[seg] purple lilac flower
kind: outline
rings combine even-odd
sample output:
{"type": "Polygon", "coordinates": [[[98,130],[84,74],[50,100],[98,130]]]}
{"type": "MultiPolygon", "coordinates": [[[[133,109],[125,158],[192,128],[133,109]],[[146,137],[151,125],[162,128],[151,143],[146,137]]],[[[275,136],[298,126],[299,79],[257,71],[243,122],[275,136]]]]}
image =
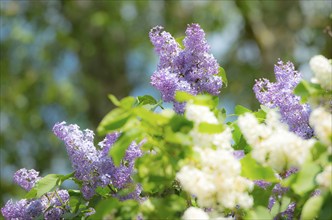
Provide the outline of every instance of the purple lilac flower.
{"type": "Polygon", "coordinates": [[[47,193],[47,197],[50,198],[49,203],[53,206],[61,206],[68,203],[70,197],[68,191],[66,190],[58,190],[54,192],[47,193]]]}
{"type": "Polygon", "coordinates": [[[32,219],[32,217],[27,215],[25,208],[27,206],[28,202],[28,200],[24,199],[21,200],[17,202],[13,202],[12,200],[7,201],[7,202],[4,207],[1,208],[2,215],[3,215],[5,219],[32,219]]]}
{"type": "Polygon", "coordinates": [[[293,202],[289,204],[286,210],[278,214],[278,216],[274,218],[275,220],[279,219],[280,216],[283,219],[288,220],[292,220],[293,218],[294,212],[296,207],[296,203],[294,202],[293,202]]]}
{"type": "Polygon", "coordinates": [[[31,200],[24,199],[14,202],[10,199],[6,204],[1,210],[2,214],[5,219],[32,220],[39,216],[43,215],[45,220],[49,219],[52,220],[61,219],[61,217],[69,208],[68,204],[69,202],[69,195],[68,191],[64,190],[59,190],[55,192],[50,192],[38,199],[29,199],[31,200]],[[59,197],[61,200],[60,202],[59,197]]]}
{"type": "Polygon", "coordinates": [[[268,205],[268,209],[271,211],[276,201],[275,197],[271,196],[270,195],[268,205]]]}
{"type": "Polygon", "coordinates": [[[46,209],[44,213],[44,219],[47,220],[61,219],[61,216],[70,208],[68,204],[69,202],[69,194],[67,190],[58,190],[54,192],[47,193],[47,195],[43,198],[45,203],[46,199],[47,199],[48,207],[53,207],[50,209],[46,209]]]}
{"type": "MultiPolygon", "coordinates": [[[[269,210],[273,210],[272,209],[277,200],[283,196],[289,189],[288,187],[282,187],[279,183],[273,186],[272,193],[269,198],[268,206],[267,206],[269,210]]],[[[297,172],[298,172],[298,168],[293,167],[286,171],[285,173],[278,175],[280,179],[284,179],[297,172]]],[[[265,190],[273,184],[263,180],[255,180],[254,183],[259,187],[265,190]]],[[[289,210],[287,209],[289,211],[288,215],[289,214],[292,207],[293,206],[289,206],[289,210]]],[[[294,206],[295,208],[295,204],[294,202],[294,206]]],[[[284,214],[287,212],[285,211],[286,212],[282,214],[284,214]]],[[[281,214],[283,213],[278,213],[281,214]]]]}
{"type": "Polygon", "coordinates": [[[157,26],[150,31],[149,36],[151,41],[154,46],[155,50],[159,57],[159,63],[157,69],[151,77],[151,84],[161,92],[162,98],[165,102],[173,102],[175,111],[179,113],[183,113],[185,108],[185,103],[180,103],[176,102],[174,96],[176,91],[184,91],[194,95],[206,92],[214,95],[218,95],[222,86],[222,79],[217,75],[219,71],[219,66],[215,58],[209,52],[210,49],[205,38],[205,33],[198,24],[192,24],[187,27],[186,36],[183,41],[184,49],[180,48],[180,46],[172,36],[168,32],[164,31],[163,27],[157,26]]]}
{"type": "Polygon", "coordinates": [[[45,212],[44,217],[45,220],[60,220],[62,215],[64,214],[63,210],[60,208],[53,208],[45,212]]]}
{"type": "Polygon", "coordinates": [[[311,194],[310,196],[313,197],[321,195],[321,190],[319,189],[315,189],[311,194]]]}
{"type": "Polygon", "coordinates": [[[136,216],[136,220],[143,220],[144,219],[142,214],[140,213],[136,216]]]}
{"type": "Polygon", "coordinates": [[[150,31],[149,36],[151,41],[155,48],[155,52],[159,55],[160,59],[160,61],[158,65],[158,69],[161,69],[166,68],[172,65],[173,61],[178,55],[180,51],[179,45],[178,44],[175,40],[170,34],[170,33],[163,31],[163,27],[159,26],[156,26],[150,31]]]}
{"type": "Polygon", "coordinates": [[[134,165],[137,158],[142,156],[142,152],[140,148],[143,142],[136,144],[136,142],[132,142],[126,151],[125,155],[121,164],[117,168],[114,164],[111,157],[108,156],[108,152],[116,140],[119,134],[112,134],[106,136],[102,144],[103,146],[103,150],[101,153],[101,157],[100,162],[101,160],[100,172],[102,175],[103,181],[108,180],[112,185],[118,189],[122,189],[133,182],[131,177],[134,171],[134,165]]]}
{"type": "Polygon", "coordinates": [[[118,194],[114,195],[116,197],[121,201],[132,199],[135,200],[142,202],[145,201],[146,198],[145,197],[141,197],[142,187],[140,184],[134,184],[129,188],[133,188],[134,189],[130,192],[123,195],[118,194]]]}
{"type": "Polygon", "coordinates": [[[289,189],[288,187],[282,187],[281,184],[277,183],[279,184],[276,184],[272,190],[272,193],[277,196],[281,196],[286,193],[289,189]]]}
{"type": "Polygon", "coordinates": [[[13,177],[14,182],[27,191],[28,191],[32,188],[33,188],[37,181],[41,179],[39,176],[39,172],[33,169],[28,170],[25,168],[19,169],[21,170],[16,171],[13,177]]]}
{"type": "Polygon", "coordinates": [[[96,212],[94,208],[91,207],[89,208],[88,209],[85,213],[84,216],[87,217],[92,215],[96,213],[94,212],[96,212]]]}
{"type": "Polygon", "coordinates": [[[272,184],[268,182],[263,180],[256,180],[255,179],[254,184],[261,188],[266,190],[266,189],[272,184]]]}
{"type": "Polygon", "coordinates": [[[101,153],[101,157],[107,157],[109,153],[109,151],[112,145],[116,142],[120,135],[121,134],[117,132],[113,132],[115,133],[107,134],[103,141],[99,142],[98,144],[102,150],[101,153]]]}
{"type": "Polygon", "coordinates": [[[286,193],[289,189],[288,187],[282,187],[279,183],[275,185],[272,190],[272,194],[269,199],[268,209],[270,209],[270,211],[273,207],[278,198],[282,197],[282,195],[286,193]]]}
{"type": "Polygon", "coordinates": [[[65,122],[61,122],[63,123],[58,123],[52,128],[56,136],[64,141],[66,145],[67,152],[71,161],[73,169],[75,170],[75,177],[78,179],[83,181],[83,186],[82,190],[83,196],[87,199],[91,198],[94,194],[94,190],[98,185],[98,175],[97,171],[99,167],[99,157],[98,152],[94,145],[93,141],[94,137],[94,133],[90,130],[81,131],[77,125],[71,124],[67,126],[65,122]]]}
{"type": "Polygon", "coordinates": [[[113,162],[112,158],[107,155],[109,151],[119,135],[118,133],[115,134],[107,135],[102,143],[103,148],[100,157],[100,172],[102,176],[102,182],[107,185],[110,184],[119,189],[123,188],[127,184],[131,182],[131,176],[133,172],[135,160],[138,157],[142,155],[139,146],[134,142],[131,143],[126,152],[123,163],[116,167],[113,162]]]}
{"type": "Polygon", "coordinates": [[[203,208],[204,212],[209,213],[211,213],[213,210],[213,208],[209,207],[205,207],[203,208]]]}
{"type": "Polygon", "coordinates": [[[293,174],[298,172],[299,169],[295,167],[292,167],[289,169],[282,175],[280,176],[284,179],[287,178],[293,174]]]}
{"type": "Polygon", "coordinates": [[[136,145],[136,142],[132,142],[126,151],[126,153],[120,166],[115,166],[113,161],[109,154],[111,148],[120,135],[120,134],[116,132],[111,134],[108,134],[103,141],[99,143],[101,150],[95,148],[93,141],[93,132],[89,130],[81,131],[77,125],[68,125],[64,122],[55,124],[53,130],[55,135],[64,141],[66,145],[67,151],[75,171],[75,177],[83,182],[81,191],[85,199],[89,199],[95,195],[95,189],[99,186],[104,187],[111,184],[119,190],[125,188],[128,184],[132,183],[132,175],[134,171],[134,165],[136,158],[143,156],[140,147],[142,143],[136,145]]]}
{"type": "Polygon", "coordinates": [[[236,159],[240,160],[241,159],[245,156],[244,150],[235,150],[234,152],[233,150],[233,155],[236,159]]]}
{"type": "Polygon", "coordinates": [[[41,215],[43,212],[45,208],[44,209],[44,205],[40,199],[36,199],[36,200],[29,201],[31,202],[26,206],[25,211],[27,215],[33,218],[35,218],[41,215]]]}
{"type": "Polygon", "coordinates": [[[280,112],[282,121],[288,124],[290,130],[298,135],[303,138],[307,139],[313,136],[313,129],[309,125],[309,117],[311,110],[309,104],[301,104],[299,96],[294,95],[293,90],[297,86],[301,79],[301,74],[295,70],[294,66],[291,62],[287,62],[285,65],[280,59],[274,69],[276,78],[276,82],[273,83],[266,79],[257,79],[253,89],[259,102],[264,105],[270,108],[278,108],[280,112]]]}

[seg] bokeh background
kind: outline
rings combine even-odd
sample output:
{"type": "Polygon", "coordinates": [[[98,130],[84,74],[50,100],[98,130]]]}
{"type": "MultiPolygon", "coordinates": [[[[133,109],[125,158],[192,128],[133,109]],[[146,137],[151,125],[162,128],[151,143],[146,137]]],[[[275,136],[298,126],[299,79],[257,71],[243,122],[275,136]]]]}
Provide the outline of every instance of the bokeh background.
{"type": "MultiPolygon", "coordinates": [[[[95,130],[104,115],[114,107],[106,97],[110,92],[119,98],[129,95],[135,96],[149,94],[159,99],[159,93],[149,84],[151,76],[157,65],[157,59],[147,34],[153,26],[161,25],[176,37],[183,36],[187,25],[191,23],[199,23],[205,32],[213,54],[227,73],[229,84],[220,94],[221,105],[231,114],[235,104],[239,104],[255,109],[259,107],[252,91],[254,79],[263,77],[274,80],[273,68],[279,57],[284,61],[291,60],[307,80],[312,76],[307,62],[313,55],[320,54],[332,58],[331,1],[310,0],[274,1],[270,0],[254,1],[210,1],[206,0],[178,1],[155,0],[151,1],[98,1],[78,0],[74,1],[58,0],[10,1],[0,0],[1,88],[0,134],[1,182],[0,207],[10,198],[17,198],[25,193],[12,183],[12,174],[22,167],[38,169],[42,174],[57,173],[65,174],[71,172],[70,166],[63,143],[56,139],[52,132],[53,124],[60,121],[77,124],[82,128],[88,128],[95,130]]],[[[96,136],[96,142],[103,137],[96,136]]]]}

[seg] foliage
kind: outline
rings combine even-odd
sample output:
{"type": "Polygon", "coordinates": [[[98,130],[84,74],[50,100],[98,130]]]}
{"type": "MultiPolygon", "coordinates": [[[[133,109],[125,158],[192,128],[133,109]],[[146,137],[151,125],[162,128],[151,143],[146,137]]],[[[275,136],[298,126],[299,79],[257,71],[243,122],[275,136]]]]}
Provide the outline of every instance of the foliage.
{"type": "MultiPolygon", "coordinates": [[[[142,147],[144,154],[135,164],[137,171],[133,178],[137,182],[141,184],[143,189],[140,196],[144,197],[144,201],[128,200],[123,202],[112,196],[112,186],[96,189],[97,194],[87,202],[79,190],[69,190],[70,198],[69,203],[70,209],[62,216],[67,219],[86,218],[90,219],[111,218],[135,218],[139,216],[146,218],[168,218],[173,219],[181,217],[188,206],[200,207],[194,197],[183,190],[176,177],[181,167],[188,163],[192,163],[199,158],[193,150],[194,143],[190,133],[194,126],[193,122],[184,115],[176,114],[172,111],[163,109],[161,102],[148,95],[135,98],[130,96],[119,100],[113,95],[108,96],[116,107],[105,116],[97,129],[100,134],[106,134],[115,131],[123,132],[109,153],[117,167],[121,163],[128,146],[133,140],[140,141],[144,139],[145,143],[142,147]],[[89,212],[92,207],[97,212],[89,217],[85,213],[89,212]],[[155,112],[160,107],[163,111],[155,112]]],[[[331,202],[331,191],[322,188],[319,196],[311,196],[319,186],[315,179],[318,174],[322,172],[322,168],[331,163],[328,148],[317,140],[311,151],[311,158],[301,166],[300,170],[285,179],[277,178],[278,174],[270,167],[259,164],[251,155],[247,142],[243,140],[243,137],[236,121],[225,124],[222,116],[219,124],[203,123],[199,124],[198,131],[203,134],[211,135],[222,133],[226,127],[231,127],[233,131],[234,148],[238,150],[245,150],[245,156],[240,160],[242,169],[241,176],[254,180],[266,181],[270,184],[268,188],[263,189],[256,185],[251,194],[255,200],[252,208],[246,210],[238,209],[218,211],[224,216],[230,215],[239,218],[249,219],[264,218],[271,219],[275,217],[282,218],[291,202],[296,202],[296,208],[294,212],[294,218],[312,219],[321,216],[325,217],[331,214],[324,208],[331,202]],[[287,192],[277,199],[275,207],[268,209],[269,198],[273,193],[273,187],[279,184],[289,188],[287,192]]],[[[38,198],[51,191],[60,187],[65,180],[72,179],[80,186],[79,181],[71,174],[67,175],[49,174],[38,181],[34,187],[26,194],[25,199],[31,199],[38,198]]],[[[213,112],[219,112],[215,97],[204,95],[193,96],[184,92],[177,92],[175,100],[206,106],[213,112]]],[[[262,123],[270,110],[263,106],[260,110],[253,113],[262,123]]],[[[234,109],[237,115],[252,114],[251,110],[239,105],[234,109]]],[[[297,94],[304,94],[314,99],[315,95],[302,92],[303,87],[299,86],[295,89],[297,94]]],[[[318,97],[322,93],[315,93],[318,97]]]]}
{"type": "Polygon", "coordinates": [[[0,38],[1,56],[0,66],[1,84],[0,116],[1,124],[0,140],[1,148],[1,183],[0,202],[2,207],[8,198],[22,196],[22,192],[17,190],[11,182],[11,174],[21,167],[39,167],[41,173],[45,174],[59,171],[63,174],[70,172],[70,164],[65,158],[66,153],[63,147],[49,131],[56,122],[64,120],[68,122],[95,129],[104,115],[113,107],[106,97],[110,93],[122,98],[128,95],[139,96],[148,93],[158,99],[158,95],[147,82],[152,73],[155,60],[152,54],[151,44],[147,41],[147,33],[154,25],[162,25],[176,36],[181,36],[187,24],[198,21],[205,30],[214,56],[228,72],[229,86],[223,89],[221,101],[229,114],[233,114],[233,101],[255,110],[259,106],[251,90],[254,79],[263,76],[267,78],[271,77],[271,67],[278,57],[293,60],[302,70],[314,50],[331,58],[331,43],[328,30],[330,9],[330,5],[327,0],[317,4],[308,1],[266,2],[220,1],[206,0],[189,3],[177,1],[0,1],[1,34],[0,38]]]}
{"type": "MultiPolygon", "coordinates": [[[[256,144],[249,139],[240,122],[242,116],[252,115],[258,123],[268,127],[274,111],[264,106],[257,111],[253,111],[240,105],[235,106],[234,111],[239,120],[227,122],[229,116],[224,108],[220,109],[218,97],[207,94],[194,95],[181,91],[177,91],[174,98],[177,102],[184,103],[206,110],[210,116],[200,115],[196,118],[191,118],[186,114],[177,114],[171,110],[165,108],[162,100],[157,100],[149,95],[135,97],[129,96],[119,99],[114,95],[108,95],[115,108],[105,115],[97,129],[99,135],[103,136],[115,132],[122,133],[117,140],[111,147],[108,153],[115,167],[128,166],[128,162],[125,158],[132,141],[144,143],[141,147],[143,154],[135,163],[135,173],[129,177],[133,180],[123,188],[117,188],[112,182],[104,186],[98,186],[93,197],[87,199],[82,194],[82,180],[75,177],[75,172],[67,175],[55,174],[50,174],[38,180],[34,187],[26,194],[23,200],[25,205],[30,207],[46,198],[49,202],[49,206],[42,212],[49,213],[59,210],[62,218],[69,219],[93,219],[110,218],[114,219],[155,218],[163,218],[176,219],[181,218],[189,207],[195,207],[203,209],[211,218],[218,217],[232,217],[239,219],[274,218],[279,219],[300,218],[321,218],[330,217],[331,213],[328,208],[331,203],[331,186],[326,184],[331,164],[331,156],[330,145],[332,134],[328,132],[327,137],[318,132],[319,123],[310,122],[317,134],[311,138],[309,156],[299,163],[296,171],[289,174],[289,166],[282,167],[281,172],[273,167],[259,161],[255,152],[256,144]],[[221,152],[225,155],[232,153],[229,163],[240,168],[241,173],[233,175],[244,185],[239,184],[241,189],[237,193],[248,193],[253,202],[237,200],[237,207],[219,203],[220,198],[212,198],[219,202],[209,205],[203,205],[200,195],[193,194],[190,190],[186,189],[179,175],[185,168],[195,168],[197,172],[205,169],[204,152],[221,152]],[[71,179],[80,190],[67,189],[70,199],[63,199],[61,189],[66,187],[63,183],[71,179]],[[216,141],[222,134],[226,136],[230,130],[231,141],[224,145],[216,141]],[[136,191],[135,184],[141,187],[138,198],[125,197],[136,191]],[[261,181],[268,186],[262,186],[254,181],[261,181]],[[210,119],[199,121],[201,116],[210,119]],[[274,203],[270,207],[271,197],[274,203]],[[238,152],[245,155],[236,156],[238,152]],[[198,142],[201,137],[202,142],[198,142]]],[[[300,96],[303,103],[309,103],[313,109],[321,107],[328,111],[331,92],[317,84],[303,80],[295,89],[295,95],[300,96]]],[[[97,26],[107,22],[107,15],[100,13],[95,15],[92,23],[97,26]]],[[[217,75],[221,78],[224,85],[228,84],[226,73],[221,66],[217,75]]],[[[224,176],[223,180],[232,179],[232,176],[224,176]]],[[[285,128],[272,127],[277,131],[285,128]]],[[[266,137],[262,136],[259,141],[263,142],[266,137]]],[[[33,217],[44,218],[40,214],[33,217]]],[[[272,153],[266,157],[273,157],[272,153]]],[[[103,146],[97,149],[102,151],[103,146]]],[[[181,41],[183,37],[176,40],[181,41]]]]}

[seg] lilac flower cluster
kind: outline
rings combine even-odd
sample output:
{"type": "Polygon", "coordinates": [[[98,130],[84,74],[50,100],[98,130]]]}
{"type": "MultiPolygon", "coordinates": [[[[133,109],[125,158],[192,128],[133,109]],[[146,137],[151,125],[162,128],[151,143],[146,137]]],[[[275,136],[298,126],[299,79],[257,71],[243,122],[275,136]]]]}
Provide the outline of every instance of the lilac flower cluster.
{"type": "Polygon", "coordinates": [[[290,130],[298,135],[303,138],[308,139],[313,136],[313,129],[309,125],[309,116],[311,111],[308,104],[300,104],[300,97],[293,94],[293,89],[297,86],[301,79],[301,74],[294,69],[294,65],[290,62],[287,62],[285,65],[280,59],[274,69],[276,78],[276,82],[273,83],[266,79],[255,80],[256,82],[253,89],[255,93],[256,97],[261,104],[265,105],[270,108],[278,108],[280,112],[282,121],[288,124],[290,130]]]}
{"type": "MultiPolygon", "coordinates": [[[[139,143],[132,142],[126,151],[123,162],[119,167],[115,166],[112,159],[109,155],[109,150],[118,138],[120,134],[118,133],[114,133],[107,135],[103,141],[99,143],[101,149],[97,149],[94,145],[93,141],[94,137],[94,133],[90,130],[80,131],[79,126],[71,124],[67,126],[65,122],[58,123],[54,126],[53,130],[56,136],[65,142],[67,151],[71,161],[73,169],[74,169],[76,178],[82,181],[82,186],[81,190],[85,199],[90,199],[95,194],[95,190],[98,186],[103,187],[110,185],[113,185],[117,190],[121,190],[129,185],[133,184],[132,177],[134,170],[135,159],[143,155],[142,154],[139,143]]],[[[126,199],[138,199],[141,192],[141,187],[137,186],[132,195],[126,199]]]]}
{"type": "Polygon", "coordinates": [[[274,219],[283,219],[292,220],[294,215],[294,212],[296,207],[296,203],[294,202],[291,203],[287,206],[286,210],[278,214],[274,219]]]}
{"type": "Polygon", "coordinates": [[[173,37],[160,26],[157,26],[152,29],[149,34],[150,39],[155,48],[155,52],[159,55],[159,62],[157,70],[154,73],[151,78],[151,84],[161,92],[162,98],[165,102],[173,102],[175,111],[178,113],[183,113],[184,111],[185,104],[176,102],[174,96],[176,91],[184,91],[194,95],[206,92],[214,95],[218,95],[222,86],[222,79],[218,76],[219,66],[212,54],[209,54],[209,46],[205,38],[205,33],[198,24],[193,24],[188,26],[186,32],[186,36],[183,41],[184,47],[183,50],[173,37]]]}
{"type": "MultiPolygon", "coordinates": [[[[271,196],[269,197],[269,201],[267,206],[270,211],[271,211],[277,200],[281,198],[289,189],[288,187],[283,187],[278,183],[273,187],[271,196]]],[[[297,203],[293,202],[288,205],[288,206],[285,211],[278,213],[278,215],[276,215],[283,218],[281,219],[293,219],[294,212],[295,210],[296,204],[297,203]]],[[[298,168],[292,167],[284,173],[279,175],[279,178],[284,179],[297,172],[298,172],[298,168]]],[[[263,180],[257,180],[253,182],[259,187],[265,190],[272,185],[271,183],[263,180]]],[[[279,219],[280,218],[276,217],[275,219],[279,219]]]]}
{"type": "Polygon", "coordinates": [[[39,172],[35,171],[34,169],[28,170],[25,168],[19,169],[21,170],[16,171],[13,177],[14,182],[27,191],[29,191],[36,183],[39,179],[42,179],[39,176],[39,172]]]}
{"type": "MultiPolygon", "coordinates": [[[[55,220],[60,219],[65,212],[69,210],[69,194],[67,190],[55,190],[57,191],[47,193],[38,199],[22,199],[16,202],[10,200],[0,209],[5,219],[31,220],[41,216],[46,220],[55,220]]],[[[40,173],[32,169],[28,171],[24,168],[17,171],[14,175],[14,181],[28,192],[36,183],[40,178],[38,175],[40,173]]]]}

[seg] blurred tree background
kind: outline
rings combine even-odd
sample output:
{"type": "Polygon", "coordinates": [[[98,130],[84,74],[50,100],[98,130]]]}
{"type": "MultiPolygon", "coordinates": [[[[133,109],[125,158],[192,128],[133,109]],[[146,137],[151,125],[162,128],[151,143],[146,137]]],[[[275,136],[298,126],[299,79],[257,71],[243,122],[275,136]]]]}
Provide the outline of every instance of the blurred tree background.
{"type": "Polygon", "coordinates": [[[112,93],[119,98],[129,95],[135,96],[149,94],[159,98],[159,94],[149,83],[149,79],[156,67],[157,59],[147,34],[153,26],[161,25],[175,37],[183,36],[187,24],[199,23],[206,33],[212,52],[227,73],[229,84],[220,94],[221,104],[230,114],[235,103],[256,109],[258,104],[252,91],[254,79],[263,77],[274,80],[273,66],[279,58],[285,61],[291,60],[307,79],[311,75],[307,62],[313,55],[320,54],[332,59],[331,24],[332,3],[328,0],[324,1],[243,1],[239,0],[229,1],[183,1],[118,1],[58,0],[10,1],[0,0],[1,85],[0,139],[1,171],[1,208],[10,197],[21,196],[25,193],[12,184],[12,174],[21,167],[38,169],[44,175],[51,173],[69,173],[71,169],[63,143],[56,139],[52,132],[53,124],[60,121],[77,124],[82,128],[95,129],[105,114],[113,108],[106,95],[112,93]]]}

